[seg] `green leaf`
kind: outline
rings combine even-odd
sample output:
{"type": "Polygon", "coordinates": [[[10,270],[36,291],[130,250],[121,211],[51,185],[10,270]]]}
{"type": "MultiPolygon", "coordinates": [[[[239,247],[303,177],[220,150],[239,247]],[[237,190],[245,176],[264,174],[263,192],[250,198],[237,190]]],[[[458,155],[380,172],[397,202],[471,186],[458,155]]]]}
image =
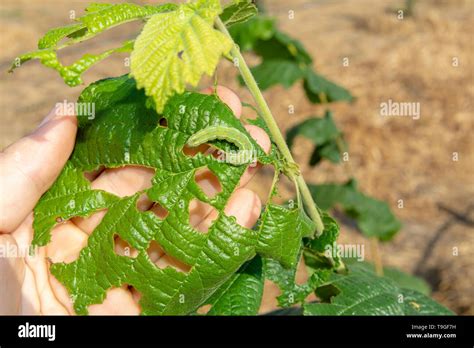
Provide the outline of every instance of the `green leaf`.
{"type": "Polygon", "coordinates": [[[287,131],[286,138],[287,143],[290,148],[294,145],[294,139],[298,136],[302,136],[312,141],[314,145],[319,146],[329,142],[339,137],[342,132],[337,127],[332,116],[332,112],[328,110],[322,118],[314,117],[307,118],[302,122],[291,128],[287,131]]]}
{"type": "Polygon", "coordinates": [[[259,65],[250,69],[261,90],[265,90],[274,85],[280,84],[287,88],[291,86],[298,80],[304,76],[304,71],[299,66],[299,65],[293,62],[284,60],[265,60],[259,65]]]}
{"type": "Polygon", "coordinates": [[[264,268],[265,278],[270,280],[279,286],[281,293],[277,298],[279,306],[285,308],[290,307],[296,304],[302,304],[309,295],[319,286],[329,279],[331,271],[327,269],[318,270],[313,272],[306,283],[301,285],[296,283],[296,267],[288,269],[284,267],[277,261],[270,259],[264,259],[264,268]]]}
{"type": "Polygon", "coordinates": [[[222,55],[229,53],[233,43],[223,34],[212,27],[215,17],[219,15],[221,11],[219,0],[201,0],[194,3],[182,4],[176,11],[154,15],[147,23],[135,43],[135,47],[131,56],[131,75],[136,79],[138,88],[144,88],[147,95],[153,98],[158,112],[162,111],[167,100],[176,93],[183,93],[187,83],[195,87],[203,74],[212,75],[222,55]]]}
{"type": "Polygon", "coordinates": [[[427,315],[453,315],[453,313],[428,297],[413,290],[398,287],[396,283],[386,277],[379,277],[364,264],[354,263],[349,266],[349,275],[332,274],[330,279],[315,291],[324,303],[312,303],[304,305],[304,315],[310,315],[427,315]]]}
{"type": "MultiPolygon", "coordinates": [[[[71,263],[57,263],[52,265],[51,272],[67,289],[74,301],[74,309],[79,314],[86,314],[89,305],[103,302],[107,290],[127,284],[134,287],[142,296],[140,303],[143,314],[160,314],[177,315],[193,313],[247,261],[255,257],[259,234],[257,230],[247,229],[237,224],[235,218],[225,215],[224,208],[230,196],[237,186],[248,165],[234,166],[201,153],[189,158],[182,150],[190,136],[200,130],[216,124],[237,129],[251,138],[230,109],[215,96],[187,92],[170,98],[161,116],[146,107],[147,96],[137,88],[134,80],[124,77],[103,80],[89,86],[81,95],[79,102],[96,104],[96,114],[94,120],[80,116],[79,128],[74,151],[65,168],[53,186],[41,199],[34,211],[34,245],[46,245],[50,239],[50,230],[58,223],[75,216],[87,216],[96,211],[106,209],[106,215],[89,237],[87,246],[81,251],[78,259],[71,263]],[[102,167],[113,168],[126,165],[144,166],[156,170],[150,188],[122,198],[92,188],[82,173],[102,167]],[[190,226],[188,206],[193,198],[214,206],[219,215],[205,235],[190,226]],[[167,254],[192,267],[187,274],[170,267],[161,270],[153,264],[146,251],[152,241],[156,241],[167,254]],[[207,167],[218,179],[223,190],[213,198],[206,196],[194,179],[196,171],[207,167]],[[139,211],[136,205],[138,198],[143,193],[169,213],[163,220],[149,211],[139,211]],[[118,236],[139,252],[136,258],[121,256],[114,252],[114,236],[118,236]],[[162,118],[167,119],[167,127],[160,126],[158,121],[162,118]]],[[[268,157],[253,139],[259,162],[270,164],[277,159],[268,157]]]]}
{"type": "MultiPolygon", "coordinates": [[[[341,159],[340,152],[337,141],[330,141],[332,142],[325,143],[319,146],[320,147],[315,147],[310,157],[309,164],[310,166],[314,166],[320,163],[323,159],[327,159],[333,163],[339,163],[341,159]]],[[[344,141],[341,138],[341,142],[346,146],[344,141]]]]}
{"type": "Polygon", "coordinates": [[[370,197],[357,190],[355,179],[350,181],[342,185],[333,183],[318,185],[309,185],[313,198],[319,207],[324,210],[330,209],[339,204],[347,214],[356,220],[359,230],[365,235],[369,237],[376,237],[384,241],[389,240],[400,230],[401,224],[393,214],[390,209],[387,203],[370,197]]]}
{"type": "Polygon", "coordinates": [[[264,257],[271,258],[280,262],[284,267],[289,268],[296,267],[300,253],[303,238],[314,234],[315,229],[315,225],[301,208],[288,209],[284,207],[270,203],[266,206],[261,218],[261,224],[257,248],[257,252],[264,257]]]}
{"type": "MultiPolygon", "coordinates": [[[[398,287],[406,289],[414,290],[424,295],[429,296],[431,293],[431,288],[429,284],[423,279],[414,275],[409,274],[402,271],[396,268],[386,266],[388,267],[383,267],[383,271],[384,277],[389,279],[396,283],[398,287]]],[[[350,265],[356,263],[370,271],[376,274],[374,264],[363,261],[358,260],[354,258],[344,258],[345,265],[350,265]]]]}
{"type": "Polygon", "coordinates": [[[280,60],[288,60],[296,63],[304,67],[311,64],[313,60],[309,53],[306,50],[301,42],[291,37],[276,29],[273,36],[267,40],[260,40],[256,42],[253,48],[256,54],[260,56],[265,60],[279,59],[280,60]]]}
{"type": "Polygon", "coordinates": [[[88,28],[88,35],[92,34],[96,34],[119,24],[123,24],[132,20],[146,18],[159,13],[176,10],[179,7],[175,4],[166,4],[155,6],[146,5],[142,6],[130,3],[123,3],[119,4],[95,4],[89,5],[86,9],[86,14],[77,19],[88,28]]]}
{"type": "Polygon", "coordinates": [[[212,306],[207,315],[254,315],[258,314],[261,303],[263,293],[264,279],[262,271],[262,259],[257,255],[253,260],[247,262],[234,274],[214,293],[208,301],[212,306]]]}
{"type": "Polygon", "coordinates": [[[384,273],[384,277],[388,278],[395,282],[398,286],[402,288],[414,290],[424,295],[429,296],[431,293],[431,288],[429,284],[423,279],[419,277],[403,272],[397,268],[389,267],[384,267],[383,271],[384,273]]]}
{"type": "Polygon", "coordinates": [[[11,67],[10,72],[14,70],[17,67],[32,59],[39,59],[43,65],[55,69],[69,86],[77,86],[83,82],[81,78],[82,73],[98,62],[106,58],[114,53],[125,52],[130,52],[133,48],[133,41],[127,41],[120,47],[108,50],[100,54],[95,55],[91,54],[87,54],[69,66],[65,66],[61,64],[54,49],[48,48],[35,51],[24,54],[19,57],[19,61],[15,62],[11,67]]]}
{"type": "Polygon", "coordinates": [[[244,22],[248,20],[257,14],[257,8],[251,1],[247,0],[238,0],[233,3],[225,7],[220,17],[222,21],[227,28],[235,24],[244,22]]]}
{"type": "Polygon", "coordinates": [[[113,53],[126,52],[130,52],[133,48],[133,40],[126,41],[121,47],[108,50],[101,54],[86,54],[76,62],[69,66],[65,66],[58,60],[57,51],[63,48],[83,41],[94,37],[105,30],[132,20],[145,19],[155,14],[173,10],[178,6],[174,4],[166,4],[158,6],[141,6],[133,4],[123,3],[114,5],[108,4],[93,4],[86,8],[86,14],[78,18],[76,23],[52,29],[47,32],[38,42],[38,50],[26,53],[16,58],[11,67],[10,72],[19,67],[24,63],[32,59],[39,59],[42,64],[48,67],[55,69],[69,86],[75,86],[82,83],[80,75],[94,64],[104,59],[113,53]],[[69,39],[62,43],[65,38],[69,39]]]}
{"type": "Polygon", "coordinates": [[[303,253],[305,265],[315,270],[322,269],[338,269],[341,264],[340,256],[333,252],[334,248],[337,248],[336,242],[339,236],[339,227],[336,221],[326,213],[321,212],[322,219],[324,226],[323,232],[320,236],[313,239],[306,239],[304,242],[304,249],[303,253]]]}
{"type": "Polygon", "coordinates": [[[331,217],[324,213],[321,213],[324,225],[324,229],[322,234],[314,239],[306,238],[303,240],[304,244],[304,248],[300,248],[296,259],[299,260],[302,253],[304,256],[304,261],[309,273],[309,278],[305,284],[297,284],[295,279],[298,267],[297,263],[292,264],[290,268],[286,267],[280,262],[274,259],[268,258],[264,259],[264,269],[265,277],[277,284],[281,291],[281,295],[277,299],[280,306],[286,308],[299,303],[302,304],[308,296],[319,286],[329,279],[330,274],[340,266],[340,261],[338,256],[326,255],[325,253],[328,247],[334,247],[339,233],[339,228],[337,224],[331,217]]]}
{"type": "Polygon", "coordinates": [[[75,23],[65,26],[51,29],[39,40],[38,45],[38,49],[55,48],[60,41],[65,38],[84,29],[86,27],[80,23],[75,23]]]}
{"type": "Polygon", "coordinates": [[[349,91],[338,85],[328,80],[320,75],[315,73],[311,68],[307,68],[306,75],[304,82],[304,88],[308,99],[313,103],[327,103],[337,101],[352,101],[353,98],[349,91]]]}
{"type": "Polygon", "coordinates": [[[270,38],[274,35],[275,29],[275,20],[272,18],[259,15],[261,16],[256,16],[245,22],[236,24],[229,28],[229,32],[233,39],[239,46],[242,51],[247,51],[253,49],[259,40],[265,40],[270,38]]]}
{"type": "Polygon", "coordinates": [[[293,147],[294,139],[298,136],[302,136],[312,141],[315,147],[310,157],[310,165],[313,166],[319,163],[324,157],[334,163],[340,162],[340,150],[338,144],[339,140],[344,147],[345,144],[342,138],[342,132],[337,127],[332,117],[332,113],[328,110],[322,118],[313,117],[309,118],[289,129],[286,134],[286,140],[290,149],[293,147]]]}

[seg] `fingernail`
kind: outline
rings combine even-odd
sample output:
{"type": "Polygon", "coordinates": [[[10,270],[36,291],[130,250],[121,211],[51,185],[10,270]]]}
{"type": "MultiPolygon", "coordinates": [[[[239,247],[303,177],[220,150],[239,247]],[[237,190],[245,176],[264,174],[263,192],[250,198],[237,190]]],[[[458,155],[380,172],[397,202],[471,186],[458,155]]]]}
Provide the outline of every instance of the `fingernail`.
{"type": "Polygon", "coordinates": [[[52,109],[48,114],[41,122],[37,127],[36,129],[42,128],[41,127],[45,124],[49,122],[49,121],[53,119],[57,116],[56,111],[56,107],[52,109]]]}

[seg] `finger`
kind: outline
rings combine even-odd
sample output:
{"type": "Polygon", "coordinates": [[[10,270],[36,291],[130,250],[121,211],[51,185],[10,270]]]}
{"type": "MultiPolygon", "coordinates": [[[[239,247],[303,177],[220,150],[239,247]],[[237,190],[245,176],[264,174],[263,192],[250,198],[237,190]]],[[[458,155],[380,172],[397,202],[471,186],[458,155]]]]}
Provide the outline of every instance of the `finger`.
{"type": "Polygon", "coordinates": [[[70,222],[66,222],[56,226],[51,232],[51,240],[46,247],[46,255],[53,263],[57,263],[61,262],[68,263],[75,261],[79,256],[80,252],[87,244],[88,235],[72,223],[70,222]]]}
{"type": "Polygon", "coordinates": [[[41,310],[40,301],[36,287],[35,278],[33,273],[31,269],[28,265],[25,265],[25,275],[23,285],[21,289],[21,308],[20,315],[41,315],[41,310]]]}
{"type": "Polygon", "coordinates": [[[20,313],[21,295],[21,289],[23,284],[25,272],[25,265],[22,257],[18,253],[18,246],[14,238],[9,235],[0,235],[0,314],[5,315],[16,315],[20,313]]]}
{"type": "MultiPolygon", "coordinates": [[[[77,257],[78,253],[77,249],[81,248],[85,246],[84,238],[78,238],[79,229],[69,222],[56,226],[51,232],[52,236],[51,241],[46,247],[33,249],[34,254],[30,257],[29,248],[33,235],[33,230],[32,225],[33,219],[33,215],[31,212],[18,228],[11,234],[15,239],[19,248],[25,254],[27,266],[26,266],[25,279],[21,290],[22,302],[21,313],[26,315],[47,314],[75,314],[71,311],[72,305],[66,289],[52,276],[49,270],[49,264],[46,255],[57,262],[69,262],[73,260],[77,257]]],[[[80,231],[81,234],[87,236],[84,232],[80,231]]]]}
{"type": "Polygon", "coordinates": [[[98,304],[90,305],[88,309],[90,315],[139,315],[141,310],[139,305],[135,302],[131,292],[122,288],[113,288],[108,291],[105,299],[102,304],[98,304]]]}
{"type": "Polygon", "coordinates": [[[208,95],[216,93],[219,98],[231,109],[236,117],[240,119],[242,112],[242,104],[240,99],[237,94],[230,89],[226,87],[219,85],[215,87],[209,87],[202,90],[201,91],[202,94],[208,94],[208,95]]]}
{"type": "MultiPolygon", "coordinates": [[[[246,125],[245,127],[251,136],[263,150],[267,155],[271,149],[271,143],[270,139],[268,135],[264,130],[259,127],[252,125],[246,125]]],[[[255,176],[258,171],[262,166],[260,163],[254,163],[256,164],[249,165],[247,169],[241,177],[239,183],[239,187],[243,187],[255,176]]]]}
{"type": "Polygon", "coordinates": [[[75,310],[74,310],[72,298],[70,297],[68,292],[64,285],[62,284],[49,272],[49,282],[53,293],[55,297],[67,311],[69,315],[75,315],[75,310]]]}
{"type": "Polygon", "coordinates": [[[51,186],[63,167],[72,151],[77,128],[77,122],[75,117],[57,115],[54,109],[34,132],[6,148],[0,155],[0,198],[0,232],[9,233],[15,230],[33,208],[43,193],[51,186]]]}
{"type": "Polygon", "coordinates": [[[34,256],[27,256],[26,259],[27,264],[31,269],[34,275],[37,293],[39,298],[41,313],[45,315],[67,315],[68,311],[57,299],[51,287],[49,280],[49,263],[45,256],[45,248],[38,248],[34,256]]]}
{"type": "MultiPolygon", "coordinates": [[[[31,268],[25,263],[25,274],[23,284],[21,288],[21,315],[37,315],[41,314],[41,307],[37,289],[36,286],[36,282],[34,274],[31,268]]],[[[33,235],[32,223],[34,214],[30,213],[15,231],[11,235],[15,240],[18,246],[18,249],[22,251],[23,255],[27,258],[33,235]]]]}
{"type": "MultiPolygon", "coordinates": [[[[228,216],[234,216],[238,224],[246,228],[251,228],[255,225],[260,215],[262,205],[259,196],[250,189],[242,188],[235,191],[230,198],[224,210],[225,214],[228,216]]],[[[214,211],[204,218],[198,226],[198,230],[208,230],[212,223],[218,216],[219,212],[214,211]]]]}

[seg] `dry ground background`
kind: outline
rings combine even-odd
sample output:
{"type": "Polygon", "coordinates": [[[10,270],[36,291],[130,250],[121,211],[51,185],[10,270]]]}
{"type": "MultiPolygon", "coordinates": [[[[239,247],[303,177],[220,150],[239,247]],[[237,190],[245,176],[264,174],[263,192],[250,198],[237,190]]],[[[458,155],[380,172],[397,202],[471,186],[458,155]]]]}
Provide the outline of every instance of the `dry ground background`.
{"type": "MultiPolygon", "coordinates": [[[[265,4],[269,13],[278,17],[281,28],[303,42],[315,59],[315,68],[322,74],[348,88],[357,98],[353,104],[330,104],[338,124],[344,131],[350,148],[350,167],[360,186],[366,193],[387,201],[404,224],[403,229],[391,243],[381,245],[384,264],[398,267],[407,272],[419,274],[431,284],[435,298],[459,314],[474,314],[473,287],[474,272],[473,261],[474,178],[473,49],[474,0],[419,0],[414,18],[397,19],[394,10],[402,4],[403,0],[267,0],[265,4]],[[421,117],[418,121],[405,117],[383,118],[379,112],[379,104],[388,100],[421,103],[421,117]],[[349,57],[349,67],[343,67],[343,57],[349,57]],[[397,208],[398,199],[404,199],[404,208],[397,208]],[[452,66],[454,56],[459,60],[459,67],[452,66]],[[460,154],[457,162],[452,160],[453,152],[460,154]],[[290,10],[294,10],[294,19],[287,18],[290,10]],[[453,247],[460,252],[453,256],[453,247]]],[[[75,99],[83,87],[67,88],[55,72],[40,66],[36,61],[11,74],[5,73],[12,59],[21,53],[35,48],[38,39],[49,28],[66,24],[73,13],[80,15],[87,1],[48,0],[36,1],[0,0],[0,108],[1,112],[0,149],[32,130],[40,120],[58,101],[75,99]]],[[[264,93],[283,131],[310,115],[322,115],[326,107],[310,105],[305,99],[300,85],[287,90],[277,87],[264,93]],[[295,105],[296,113],[290,116],[287,111],[289,103],[295,105]]],[[[103,38],[70,49],[62,56],[65,62],[71,62],[85,51],[102,51],[104,46],[113,47],[137,31],[137,24],[131,24],[106,34],[103,38]]],[[[343,167],[325,163],[315,170],[303,165],[304,175],[309,182],[344,181],[348,176],[343,167]]],[[[84,75],[86,84],[103,77],[125,74],[124,56],[110,58],[84,75]]],[[[235,89],[249,102],[251,97],[235,82],[235,71],[224,63],[219,69],[219,82],[235,89]]],[[[342,225],[341,242],[365,243],[366,258],[371,259],[369,243],[348,225],[342,225]]],[[[294,153],[301,164],[307,161],[309,143],[299,139],[294,153]]],[[[264,308],[270,308],[275,304],[266,301],[264,308]]],[[[276,293],[274,288],[266,287],[267,293],[276,293]]],[[[260,176],[266,180],[269,174],[264,171],[260,176]]]]}

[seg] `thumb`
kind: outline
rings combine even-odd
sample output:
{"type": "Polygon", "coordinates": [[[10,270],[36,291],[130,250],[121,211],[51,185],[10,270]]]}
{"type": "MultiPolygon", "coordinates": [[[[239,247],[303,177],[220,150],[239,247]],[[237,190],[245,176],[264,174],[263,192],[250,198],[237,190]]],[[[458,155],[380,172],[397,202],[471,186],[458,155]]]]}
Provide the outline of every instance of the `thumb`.
{"type": "Polygon", "coordinates": [[[54,108],[34,132],[6,148],[0,155],[0,233],[9,233],[15,230],[31,211],[41,196],[52,184],[62,169],[73,149],[77,126],[76,116],[68,115],[59,115],[54,108]]]}

